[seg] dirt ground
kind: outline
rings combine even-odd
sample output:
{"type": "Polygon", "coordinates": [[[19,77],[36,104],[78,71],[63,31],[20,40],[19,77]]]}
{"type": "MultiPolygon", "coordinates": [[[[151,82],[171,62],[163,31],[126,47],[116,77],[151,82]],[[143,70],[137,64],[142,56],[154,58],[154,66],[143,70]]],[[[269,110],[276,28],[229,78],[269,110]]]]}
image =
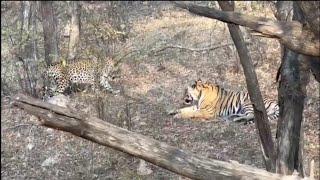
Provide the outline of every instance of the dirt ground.
{"type": "MultiPolygon", "coordinates": [[[[139,9],[127,13],[140,14],[129,19],[131,29],[126,43],[136,51],[122,61],[120,65],[121,77],[110,83],[116,88],[122,91],[119,95],[106,94],[102,102],[84,93],[79,93],[70,97],[72,106],[93,116],[98,116],[99,108],[104,110],[104,120],[116,125],[183,149],[188,150],[203,156],[225,161],[233,160],[260,168],[264,167],[257,133],[253,125],[228,124],[222,121],[212,122],[203,122],[187,120],[176,120],[166,114],[168,110],[181,106],[184,88],[198,78],[217,83],[226,88],[236,90],[245,89],[246,85],[242,69],[226,25],[218,21],[193,15],[185,11],[175,8],[164,2],[146,3],[139,9]]],[[[1,105],[1,178],[6,179],[187,179],[147,162],[144,167],[139,159],[124,153],[99,145],[64,132],[34,125],[34,117],[19,109],[9,106],[7,99],[2,98],[1,105]]],[[[274,40],[247,36],[254,42],[249,45],[256,67],[256,71],[263,96],[276,99],[277,93],[276,73],[280,63],[280,54],[279,43],[274,40]]],[[[304,148],[305,158],[305,163],[315,160],[315,170],[319,169],[319,99],[319,85],[311,75],[305,104],[304,119],[305,144],[304,148]]],[[[272,131],[275,136],[276,122],[272,122],[272,131]]],[[[273,18],[267,11],[265,16],[273,18]]],[[[315,173],[319,178],[319,170],[315,173]]]]}

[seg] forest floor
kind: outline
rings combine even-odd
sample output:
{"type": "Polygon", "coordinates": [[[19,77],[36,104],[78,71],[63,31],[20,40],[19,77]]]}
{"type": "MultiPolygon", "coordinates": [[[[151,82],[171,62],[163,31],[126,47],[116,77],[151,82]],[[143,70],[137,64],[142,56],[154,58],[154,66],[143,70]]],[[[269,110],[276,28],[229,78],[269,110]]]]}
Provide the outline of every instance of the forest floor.
{"type": "MultiPolygon", "coordinates": [[[[118,95],[106,94],[103,100],[105,110],[104,119],[109,122],[119,126],[205,157],[226,161],[231,160],[261,168],[264,167],[257,133],[254,124],[248,125],[229,123],[222,121],[209,122],[188,120],[179,120],[167,115],[168,110],[181,106],[184,88],[198,78],[219,84],[227,89],[244,90],[246,86],[244,75],[226,25],[218,21],[193,15],[185,11],[173,7],[164,2],[157,2],[158,4],[146,4],[138,10],[128,12],[136,15],[129,20],[131,29],[126,43],[138,51],[127,57],[120,63],[121,77],[111,82],[114,87],[123,91],[118,95]]],[[[1,106],[1,178],[6,179],[188,179],[148,163],[144,164],[139,158],[102,146],[64,132],[35,125],[31,123],[34,117],[19,109],[9,106],[7,100],[2,97],[1,106]]],[[[251,37],[250,49],[256,65],[256,71],[263,96],[273,99],[277,99],[277,90],[276,73],[281,61],[279,43],[274,40],[251,37]]],[[[307,90],[304,115],[304,158],[305,163],[315,160],[316,174],[319,178],[319,115],[319,85],[312,75],[307,90]]],[[[71,101],[75,108],[88,113],[93,116],[98,116],[97,100],[84,93],[79,93],[71,96],[71,101]]],[[[276,122],[271,123],[273,136],[275,136],[276,122]]]]}

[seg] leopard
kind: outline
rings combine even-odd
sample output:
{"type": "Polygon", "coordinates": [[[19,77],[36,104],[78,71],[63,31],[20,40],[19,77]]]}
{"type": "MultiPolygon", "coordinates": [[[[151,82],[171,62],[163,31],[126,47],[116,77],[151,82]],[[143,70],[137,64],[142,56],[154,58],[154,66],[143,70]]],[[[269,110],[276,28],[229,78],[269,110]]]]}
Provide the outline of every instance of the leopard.
{"type": "Polygon", "coordinates": [[[45,83],[46,81],[45,88],[46,94],[50,97],[59,94],[69,94],[77,90],[73,87],[85,86],[85,92],[91,85],[91,89],[95,92],[101,89],[114,94],[118,94],[121,90],[116,90],[110,85],[109,81],[113,80],[115,78],[111,74],[114,69],[114,61],[110,58],[102,63],[97,60],[87,59],[78,60],[67,64],[60,63],[53,65],[49,66],[44,73],[45,83]]]}

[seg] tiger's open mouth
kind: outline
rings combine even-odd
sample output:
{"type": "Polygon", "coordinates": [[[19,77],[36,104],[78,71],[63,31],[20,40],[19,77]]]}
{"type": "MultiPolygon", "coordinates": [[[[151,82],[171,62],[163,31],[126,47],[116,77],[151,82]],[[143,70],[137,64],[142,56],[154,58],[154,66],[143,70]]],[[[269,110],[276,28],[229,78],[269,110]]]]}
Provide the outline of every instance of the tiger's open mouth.
{"type": "Polygon", "coordinates": [[[185,105],[189,105],[193,103],[193,99],[192,96],[188,95],[186,95],[186,97],[184,99],[184,103],[185,105]]]}

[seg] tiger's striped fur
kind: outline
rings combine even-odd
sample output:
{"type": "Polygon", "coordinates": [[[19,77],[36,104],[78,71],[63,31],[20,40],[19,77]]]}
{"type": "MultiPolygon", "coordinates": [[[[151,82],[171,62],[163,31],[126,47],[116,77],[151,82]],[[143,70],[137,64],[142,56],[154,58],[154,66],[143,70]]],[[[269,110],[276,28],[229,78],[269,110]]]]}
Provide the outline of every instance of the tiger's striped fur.
{"type": "MultiPolygon", "coordinates": [[[[190,106],[175,110],[168,114],[174,115],[175,118],[180,118],[184,119],[189,118],[208,119],[220,117],[237,122],[239,121],[252,122],[254,118],[253,107],[251,102],[249,96],[248,92],[240,91],[237,92],[224,89],[215,84],[206,83],[202,83],[201,80],[197,80],[191,87],[188,87],[186,91],[185,104],[190,106]]],[[[279,107],[276,101],[273,101],[265,98],[264,103],[267,113],[269,120],[273,120],[278,118],[279,114],[279,107]]]]}

